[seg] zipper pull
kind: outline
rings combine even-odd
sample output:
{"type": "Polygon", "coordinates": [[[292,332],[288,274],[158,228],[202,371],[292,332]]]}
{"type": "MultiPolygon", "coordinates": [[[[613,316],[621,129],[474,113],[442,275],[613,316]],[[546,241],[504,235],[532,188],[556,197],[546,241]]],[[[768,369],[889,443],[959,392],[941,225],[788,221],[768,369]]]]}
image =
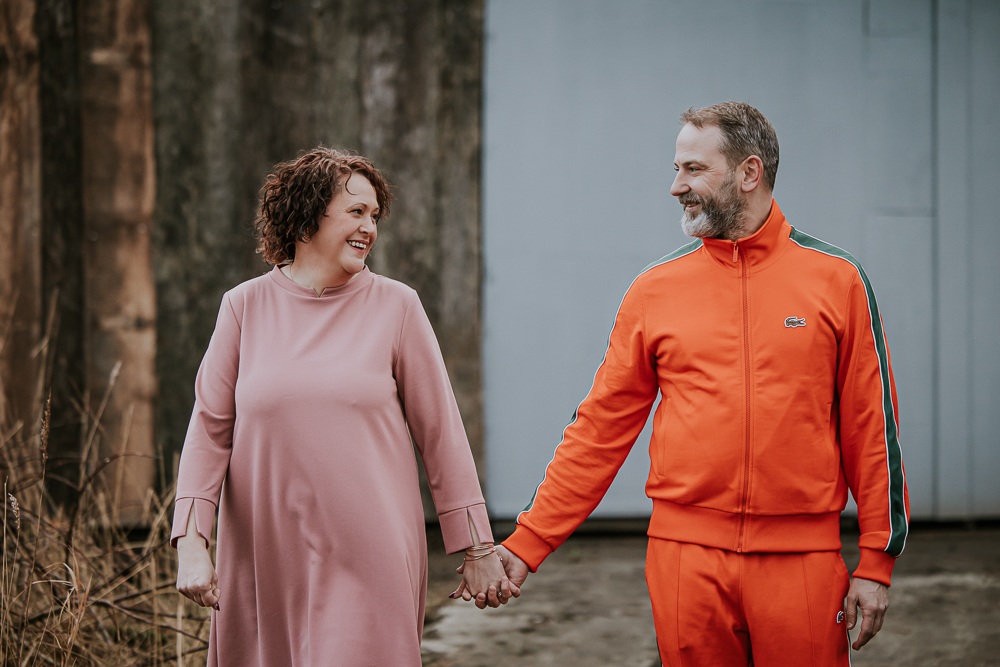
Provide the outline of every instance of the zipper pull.
{"type": "Polygon", "coordinates": [[[738,244],[734,240],[733,245],[733,261],[734,263],[738,262],[738,244]]]}

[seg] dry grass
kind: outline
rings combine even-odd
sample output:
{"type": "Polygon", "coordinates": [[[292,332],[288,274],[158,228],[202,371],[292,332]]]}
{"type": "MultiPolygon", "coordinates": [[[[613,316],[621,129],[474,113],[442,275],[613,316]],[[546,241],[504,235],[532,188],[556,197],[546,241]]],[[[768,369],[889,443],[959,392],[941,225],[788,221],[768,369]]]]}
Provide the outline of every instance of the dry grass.
{"type": "MultiPolygon", "coordinates": [[[[90,666],[183,664],[188,667],[204,665],[209,626],[209,613],[181,597],[173,586],[176,569],[175,551],[168,545],[172,485],[159,495],[149,488],[139,531],[123,529],[115,505],[115,480],[104,472],[118,456],[98,458],[93,440],[99,428],[90,428],[79,456],[80,472],[76,483],[61,479],[62,484],[71,484],[70,500],[57,505],[46,489],[49,405],[34,428],[0,422],[0,476],[4,489],[2,573],[0,580],[0,667],[33,665],[90,666]]],[[[100,423],[100,410],[86,416],[90,425],[100,423]]]]}

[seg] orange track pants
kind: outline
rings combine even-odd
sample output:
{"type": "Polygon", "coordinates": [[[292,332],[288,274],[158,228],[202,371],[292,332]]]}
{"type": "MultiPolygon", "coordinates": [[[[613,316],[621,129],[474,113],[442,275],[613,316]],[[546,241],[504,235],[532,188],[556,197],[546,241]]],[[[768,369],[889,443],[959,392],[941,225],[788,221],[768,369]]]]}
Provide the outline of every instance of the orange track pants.
{"type": "Polygon", "coordinates": [[[694,544],[650,538],[647,552],[646,573],[660,655],[665,667],[845,667],[849,664],[849,640],[843,611],[850,578],[838,551],[783,554],[738,553],[694,544]]]}

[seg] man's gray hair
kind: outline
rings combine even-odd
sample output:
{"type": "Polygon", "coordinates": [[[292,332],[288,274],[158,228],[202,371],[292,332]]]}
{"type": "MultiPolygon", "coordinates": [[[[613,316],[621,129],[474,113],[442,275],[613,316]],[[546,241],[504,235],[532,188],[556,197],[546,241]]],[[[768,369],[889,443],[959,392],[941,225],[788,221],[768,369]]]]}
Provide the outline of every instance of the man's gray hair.
{"type": "Polygon", "coordinates": [[[680,120],[682,124],[690,124],[700,129],[706,126],[715,126],[720,128],[724,139],[719,150],[724,154],[731,169],[736,167],[753,154],[762,160],[764,181],[773,192],[779,160],[779,149],[776,134],[772,125],[760,111],[746,103],[728,101],[698,109],[692,107],[681,115],[680,120]]]}

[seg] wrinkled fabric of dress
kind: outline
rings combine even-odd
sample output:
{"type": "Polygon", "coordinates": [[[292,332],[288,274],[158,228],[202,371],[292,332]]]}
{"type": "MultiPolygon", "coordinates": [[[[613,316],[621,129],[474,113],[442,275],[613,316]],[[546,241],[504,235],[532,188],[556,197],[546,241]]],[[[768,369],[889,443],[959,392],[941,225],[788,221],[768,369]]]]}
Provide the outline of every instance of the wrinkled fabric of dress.
{"type": "Polygon", "coordinates": [[[208,663],[209,667],[354,666],[419,666],[427,573],[425,534],[414,444],[423,461],[449,553],[472,546],[470,519],[482,540],[492,539],[474,462],[437,341],[416,293],[403,284],[364,270],[343,286],[325,290],[321,296],[291,281],[276,267],[270,273],[237,286],[223,297],[215,331],[196,378],[196,401],[180,461],[172,541],[185,534],[189,513],[194,510],[199,534],[209,538],[218,506],[216,564],[221,592],[220,611],[212,613],[208,663]]]}

